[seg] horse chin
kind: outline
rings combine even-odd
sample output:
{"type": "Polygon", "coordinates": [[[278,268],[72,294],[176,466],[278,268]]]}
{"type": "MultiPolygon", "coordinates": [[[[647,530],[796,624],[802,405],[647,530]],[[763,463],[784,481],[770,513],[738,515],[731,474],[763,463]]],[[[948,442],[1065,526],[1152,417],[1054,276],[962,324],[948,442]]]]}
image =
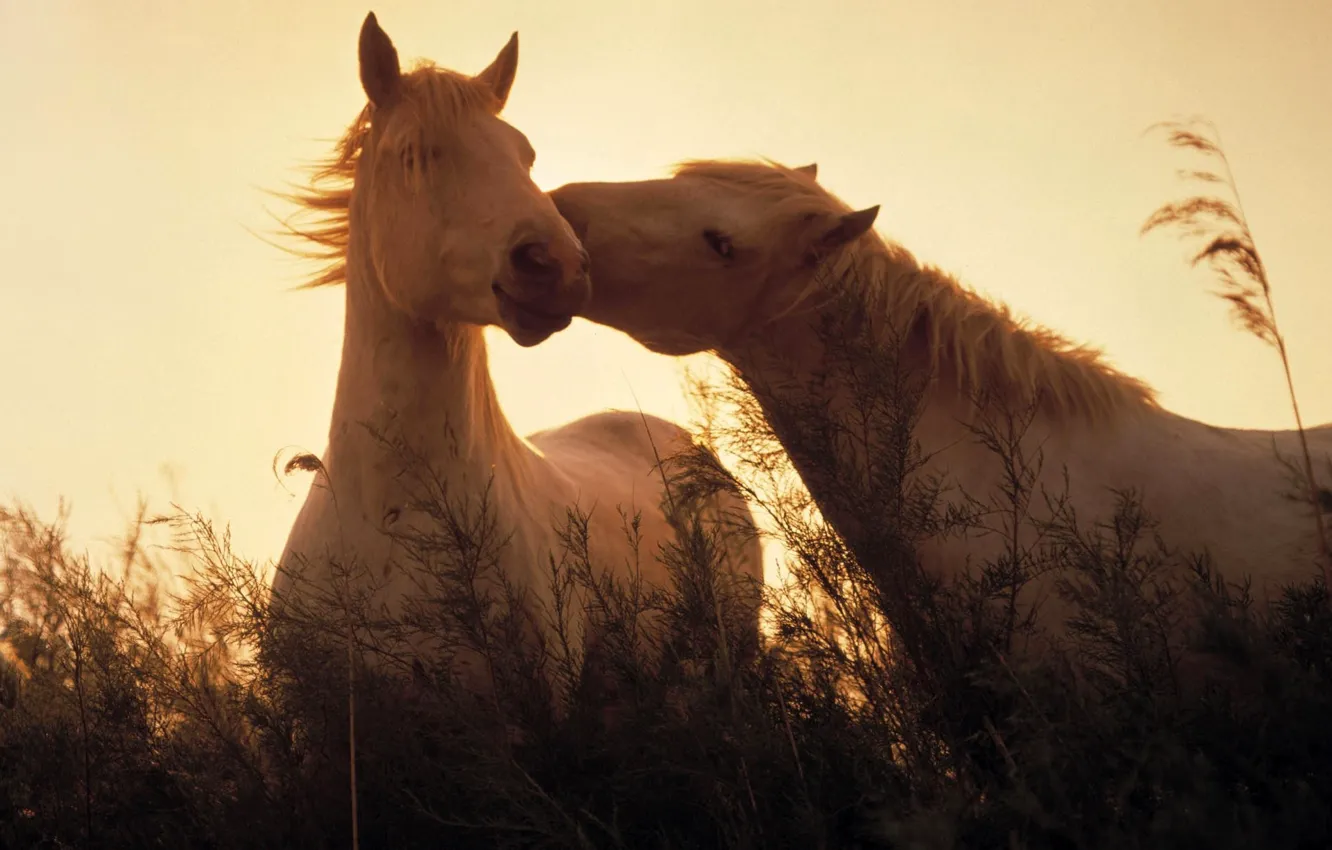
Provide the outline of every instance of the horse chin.
{"type": "Polygon", "coordinates": [[[644,348],[658,354],[675,357],[681,357],[699,353],[708,350],[708,346],[701,344],[697,339],[681,336],[650,336],[631,334],[644,348]]]}
{"type": "Polygon", "coordinates": [[[568,326],[571,320],[566,319],[562,324],[553,324],[544,329],[536,329],[528,327],[518,327],[506,322],[501,322],[501,326],[519,346],[526,348],[533,347],[543,342],[551,336],[568,326]]]}
{"type": "Polygon", "coordinates": [[[544,341],[554,334],[565,329],[571,324],[572,316],[562,313],[549,313],[513,298],[497,285],[494,289],[499,318],[499,324],[517,344],[523,347],[532,347],[544,341]]]}

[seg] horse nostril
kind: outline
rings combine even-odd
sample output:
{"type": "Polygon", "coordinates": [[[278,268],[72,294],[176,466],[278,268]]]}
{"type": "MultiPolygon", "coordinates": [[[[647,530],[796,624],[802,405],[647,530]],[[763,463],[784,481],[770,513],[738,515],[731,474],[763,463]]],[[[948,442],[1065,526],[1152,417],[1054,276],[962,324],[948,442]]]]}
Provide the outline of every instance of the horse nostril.
{"type": "Polygon", "coordinates": [[[552,256],[543,242],[527,242],[516,247],[511,251],[510,260],[514,269],[520,276],[546,280],[558,279],[560,272],[560,263],[552,256]]]}

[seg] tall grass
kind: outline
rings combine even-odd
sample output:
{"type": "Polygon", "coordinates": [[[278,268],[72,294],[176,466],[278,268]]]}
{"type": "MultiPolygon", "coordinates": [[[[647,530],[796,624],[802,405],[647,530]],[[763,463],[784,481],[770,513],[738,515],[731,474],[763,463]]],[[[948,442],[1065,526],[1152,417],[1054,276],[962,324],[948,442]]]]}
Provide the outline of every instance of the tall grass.
{"type": "Polygon", "coordinates": [[[1286,342],[1278,324],[1268,272],[1257,249],[1229,161],[1221,145],[1219,131],[1211,122],[1196,120],[1189,122],[1171,121],[1156,125],[1150,129],[1165,131],[1169,145],[1195,154],[1205,161],[1203,168],[1178,170],[1181,179],[1216,189],[1216,193],[1204,193],[1160,206],[1142,225],[1141,234],[1172,228],[1183,238],[1203,241],[1202,247],[1192,256],[1192,265],[1207,263],[1220,282],[1215,294],[1230,304],[1232,316],[1243,330],[1274,349],[1279,356],[1302,449],[1303,482],[1311,508],[1319,546],[1319,560],[1325,584],[1332,593],[1332,553],[1323,515],[1328,498],[1318,485],[1295,390],[1286,342]]]}

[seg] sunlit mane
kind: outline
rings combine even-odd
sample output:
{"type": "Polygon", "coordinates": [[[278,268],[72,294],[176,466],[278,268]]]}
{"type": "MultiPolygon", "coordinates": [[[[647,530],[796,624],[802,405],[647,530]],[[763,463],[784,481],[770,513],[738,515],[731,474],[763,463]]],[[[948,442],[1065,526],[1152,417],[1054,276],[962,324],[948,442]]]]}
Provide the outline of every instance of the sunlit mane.
{"type": "Polygon", "coordinates": [[[964,287],[948,273],[931,266],[919,266],[909,252],[896,245],[889,247],[873,233],[861,240],[859,251],[845,252],[828,275],[844,289],[861,292],[867,315],[881,319],[870,324],[883,340],[907,330],[923,341],[936,374],[952,379],[962,392],[986,392],[1018,407],[1036,401],[1046,416],[1102,421],[1132,410],[1157,407],[1155,392],[1148,385],[1111,367],[1095,347],[1076,344],[1058,333],[1014,316],[1007,306],[990,300],[964,287]]]}
{"type": "MultiPolygon", "coordinates": [[[[1049,416],[1098,420],[1133,410],[1157,407],[1156,394],[1148,385],[1111,367],[1096,348],[1075,344],[1053,331],[1015,318],[1008,308],[965,288],[952,276],[931,266],[922,267],[905,247],[887,242],[872,231],[861,238],[853,250],[842,252],[822,274],[820,282],[798,296],[805,303],[828,292],[828,285],[858,297],[880,342],[909,330],[925,343],[935,373],[952,379],[962,392],[1000,393],[1002,400],[1022,406],[1038,399],[1042,411],[1049,416]]],[[[676,175],[723,181],[761,195],[776,217],[807,212],[847,213],[850,208],[818,186],[813,177],[773,162],[691,161],[676,167],[676,175]]]]}
{"type": "MultiPolygon", "coordinates": [[[[298,241],[295,247],[279,246],[290,253],[322,264],[300,288],[346,283],[346,253],[349,241],[349,212],[358,163],[372,134],[375,107],[368,102],[328,157],[311,165],[309,185],[288,193],[272,193],[297,205],[310,218],[304,225],[283,220],[281,235],[298,241]]],[[[500,107],[491,89],[474,78],[445,69],[423,60],[403,80],[404,101],[394,106],[394,119],[386,134],[381,134],[375,144],[395,145],[410,133],[423,138],[446,132],[449,124],[476,112],[497,113],[500,107]]]]}

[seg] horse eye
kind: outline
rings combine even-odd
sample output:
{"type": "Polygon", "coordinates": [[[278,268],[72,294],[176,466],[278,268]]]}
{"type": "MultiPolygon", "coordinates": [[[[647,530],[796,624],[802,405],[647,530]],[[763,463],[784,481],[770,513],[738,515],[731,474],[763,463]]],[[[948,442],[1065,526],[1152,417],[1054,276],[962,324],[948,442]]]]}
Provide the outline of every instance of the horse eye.
{"type": "Polygon", "coordinates": [[[726,236],[715,230],[705,230],[703,236],[713,251],[723,258],[730,258],[733,254],[733,246],[731,240],[726,236]]]}

